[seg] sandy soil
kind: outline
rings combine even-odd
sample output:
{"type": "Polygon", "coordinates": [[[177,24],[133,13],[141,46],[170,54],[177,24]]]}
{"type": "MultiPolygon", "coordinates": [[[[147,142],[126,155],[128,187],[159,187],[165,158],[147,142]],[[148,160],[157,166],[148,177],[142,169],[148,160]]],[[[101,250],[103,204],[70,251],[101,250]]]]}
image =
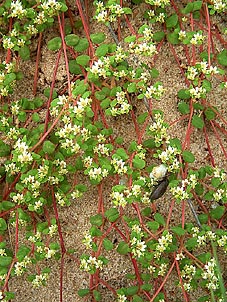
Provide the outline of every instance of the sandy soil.
{"type": "MultiPolygon", "coordinates": [[[[59,212],[66,248],[75,249],[74,255],[77,259],[84,252],[84,248],[81,243],[84,233],[90,228],[89,217],[95,214],[97,210],[98,193],[96,187],[89,185],[89,193],[85,194],[83,198],[75,202],[68,208],[64,208],[59,212]]],[[[171,123],[176,120],[179,116],[177,109],[178,100],[177,95],[178,90],[186,87],[178,66],[170,50],[167,42],[164,42],[158,55],[154,65],[160,72],[159,78],[165,87],[169,87],[161,101],[154,101],[153,107],[158,108],[164,111],[167,122],[171,123]]],[[[15,302],[52,302],[59,301],[59,275],[60,263],[52,260],[50,264],[52,269],[47,286],[36,289],[32,289],[30,284],[25,277],[13,278],[9,285],[11,291],[15,291],[16,295],[15,302]]],[[[80,270],[77,263],[66,257],[64,262],[63,287],[63,302],[78,302],[85,301],[77,296],[77,289],[89,286],[87,275],[80,270]]],[[[41,96],[43,89],[51,85],[56,57],[56,54],[47,50],[47,41],[55,36],[55,32],[51,31],[44,34],[39,69],[39,75],[37,96],[41,96]]],[[[116,288],[128,285],[128,281],[124,278],[125,272],[132,272],[132,267],[127,257],[123,256],[120,257],[116,252],[112,252],[110,264],[104,271],[102,275],[103,279],[109,280],[111,285],[116,288]]],[[[32,98],[33,80],[35,63],[34,58],[30,61],[21,63],[21,67],[24,74],[24,79],[19,82],[14,94],[14,98],[17,99],[24,97],[32,98]]],[[[127,116],[113,120],[115,135],[124,137],[124,143],[126,147],[136,137],[134,128],[131,117],[127,116]]],[[[207,153],[204,137],[201,131],[194,130],[191,139],[191,151],[195,154],[196,158],[195,166],[208,164],[207,153]]],[[[226,94],[218,88],[218,82],[214,82],[215,92],[208,97],[211,103],[219,109],[224,117],[227,117],[226,94]]],[[[220,147],[216,140],[215,136],[210,130],[209,134],[212,151],[215,157],[215,162],[217,166],[224,167],[226,164],[226,160],[220,147]]],[[[170,129],[170,135],[183,140],[185,136],[187,123],[179,122],[173,125],[170,129]]],[[[168,191],[161,199],[156,202],[156,208],[164,215],[169,212],[171,194],[168,191]]],[[[57,89],[61,88],[65,81],[65,65],[63,55],[60,61],[56,84],[57,89]]],[[[167,287],[168,291],[168,301],[176,301],[178,295],[176,291],[174,274],[172,279],[168,281],[167,287]]],[[[144,7],[142,5],[139,9],[135,8],[133,14],[132,25],[138,28],[143,21],[142,16],[144,7]]],[[[103,195],[104,201],[108,204],[109,200],[110,184],[104,182],[104,191],[103,195]]],[[[107,289],[102,288],[103,302],[112,302],[113,298],[107,289]]],[[[105,31],[109,40],[112,40],[111,36],[103,26],[91,25],[91,32],[98,31],[105,31]]],[[[177,207],[173,211],[172,220],[176,225],[180,220],[180,212],[177,207]]],[[[142,101],[136,101],[137,114],[146,110],[142,101]]],[[[186,221],[193,221],[193,217],[189,208],[186,206],[186,221]]],[[[185,57],[182,46],[176,47],[179,57],[180,55],[184,61],[185,57]]],[[[127,27],[122,29],[122,34],[127,35],[128,31],[127,27]]],[[[227,267],[227,260],[223,256],[223,267],[227,267]]],[[[227,148],[227,140],[223,139],[224,148],[227,148]]],[[[81,176],[82,181],[87,182],[85,178],[81,176]]],[[[196,295],[191,301],[197,301],[196,295]]],[[[36,44],[34,40],[34,49],[36,44]]],[[[11,241],[13,242],[13,233],[11,241]]]]}

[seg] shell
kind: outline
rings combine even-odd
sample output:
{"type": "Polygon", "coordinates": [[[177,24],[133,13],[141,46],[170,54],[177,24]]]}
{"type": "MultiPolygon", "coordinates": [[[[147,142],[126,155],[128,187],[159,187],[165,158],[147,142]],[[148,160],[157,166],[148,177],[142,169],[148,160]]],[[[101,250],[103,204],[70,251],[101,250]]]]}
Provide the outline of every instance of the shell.
{"type": "Polygon", "coordinates": [[[156,185],[150,196],[150,201],[151,201],[155,200],[159,198],[166,192],[169,182],[168,178],[165,178],[159,182],[157,186],[156,185]]]}
{"type": "Polygon", "coordinates": [[[167,171],[167,167],[163,164],[160,165],[155,167],[154,167],[151,173],[150,174],[150,178],[153,179],[159,180],[163,179],[166,175],[167,171]]]}

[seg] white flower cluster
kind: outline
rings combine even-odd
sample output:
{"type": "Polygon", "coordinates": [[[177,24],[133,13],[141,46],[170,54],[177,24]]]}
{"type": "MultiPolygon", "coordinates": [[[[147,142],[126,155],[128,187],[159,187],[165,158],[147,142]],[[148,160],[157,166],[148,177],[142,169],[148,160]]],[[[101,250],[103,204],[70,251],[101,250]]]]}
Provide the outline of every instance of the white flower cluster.
{"type": "Polygon", "coordinates": [[[205,98],[206,93],[206,89],[204,87],[200,87],[196,86],[198,87],[193,87],[189,89],[189,92],[192,99],[196,99],[205,98]]]}
{"type": "Polygon", "coordinates": [[[169,124],[165,123],[163,116],[159,113],[155,113],[153,117],[154,122],[150,125],[148,129],[151,133],[153,136],[156,144],[159,145],[163,143],[164,141],[168,143],[169,141],[169,136],[167,133],[168,125],[169,124]]]}
{"type": "Polygon", "coordinates": [[[126,296],[122,294],[117,294],[117,302],[124,302],[128,301],[126,296]]]}
{"type": "Polygon", "coordinates": [[[164,87],[162,87],[164,86],[160,84],[156,84],[154,85],[149,86],[151,87],[147,87],[147,89],[145,93],[144,92],[145,97],[149,99],[153,98],[159,100],[163,95],[165,91],[164,87]]]}
{"type": "Polygon", "coordinates": [[[144,254],[146,250],[147,246],[145,242],[145,241],[142,240],[143,235],[144,237],[141,227],[137,224],[136,224],[132,226],[131,231],[132,231],[131,236],[132,237],[130,240],[131,251],[134,257],[138,257],[144,256],[144,254]]]}
{"type": "Polygon", "coordinates": [[[203,42],[205,38],[206,37],[202,35],[202,31],[198,31],[200,32],[195,33],[191,39],[190,42],[192,45],[201,45],[203,42]]]}
{"type": "Polygon", "coordinates": [[[203,74],[208,76],[212,74],[219,74],[219,70],[218,69],[216,66],[208,66],[208,62],[207,61],[203,61],[201,62],[195,62],[197,63],[193,66],[189,66],[187,67],[186,76],[188,79],[193,81],[197,77],[202,73],[203,74]]]}
{"type": "Polygon", "coordinates": [[[226,0],[214,0],[212,1],[213,7],[213,9],[217,11],[218,12],[225,12],[227,9],[227,5],[226,0]]]}
{"type": "Polygon", "coordinates": [[[225,235],[221,235],[219,239],[218,238],[217,243],[219,247],[223,247],[225,253],[227,253],[227,235],[223,234],[225,235]]]}
{"type": "Polygon", "coordinates": [[[144,254],[146,250],[147,245],[146,245],[145,241],[138,239],[135,237],[133,237],[130,241],[131,251],[134,257],[138,257],[138,258],[144,255],[144,254]]]}
{"type": "Polygon", "coordinates": [[[47,16],[52,16],[56,15],[57,12],[61,10],[62,4],[56,0],[46,0],[48,1],[44,1],[41,5],[41,8],[49,15],[47,16]]]}
{"type": "Polygon", "coordinates": [[[65,195],[59,192],[57,192],[56,191],[55,196],[57,202],[61,207],[66,206],[67,202],[67,199],[65,195]]]}
{"type": "Polygon", "coordinates": [[[167,250],[169,246],[172,242],[173,236],[168,232],[165,233],[165,234],[161,236],[158,240],[158,243],[155,249],[154,256],[155,258],[160,259],[161,256],[163,252],[167,250]]]}
{"type": "Polygon", "coordinates": [[[112,203],[117,207],[120,206],[124,208],[127,204],[127,199],[124,193],[124,192],[113,191],[110,195],[111,199],[112,199],[112,203]]]}
{"type": "Polygon", "coordinates": [[[112,22],[116,21],[118,17],[121,17],[124,13],[124,9],[117,3],[113,3],[109,5],[104,6],[104,3],[101,1],[97,1],[95,2],[96,8],[96,14],[94,18],[99,22],[112,22]]]}
{"type": "Polygon", "coordinates": [[[209,262],[204,266],[202,276],[203,279],[207,280],[206,287],[210,290],[214,290],[218,289],[219,285],[219,281],[217,275],[217,267],[216,262],[214,258],[211,258],[209,262]]]}
{"type": "Polygon", "coordinates": [[[36,275],[34,279],[33,278],[32,283],[33,287],[39,287],[46,284],[47,278],[48,280],[49,274],[47,273],[43,273],[36,275]]]}
{"type": "Polygon", "coordinates": [[[170,191],[172,194],[176,199],[176,200],[181,201],[189,199],[189,193],[191,189],[191,188],[195,188],[195,187],[197,183],[197,179],[195,174],[191,174],[188,179],[186,179],[182,180],[181,186],[174,187],[170,188],[170,191]]]}
{"type": "Polygon", "coordinates": [[[223,170],[225,169],[221,169],[217,167],[215,167],[214,170],[214,177],[218,178],[223,182],[227,180],[227,173],[223,170]]]}
{"type": "Polygon", "coordinates": [[[219,202],[223,202],[221,201],[226,200],[227,194],[227,190],[225,189],[219,188],[221,189],[217,189],[216,192],[213,193],[213,195],[214,201],[219,202]]]}
{"type": "Polygon", "coordinates": [[[125,162],[124,160],[123,162],[123,159],[116,157],[118,156],[113,156],[112,161],[111,159],[111,164],[112,164],[114,168],[114,172],[120,175],[126,174],[128,170],[128,168],[125,162]]]}
{"type": "Polygon", "coordinates": [[[145,2],[151,5],[152,5],[163,8],[168,5],[170,4],[170,0],[145,0],[145,2]]]}
{"type": "Polygon", "coordinates": [[[166,273],[168,266],[168,264],[166,263],[161,263],[161,264],[158,270],[158,275],[160,276],[164,276],[166,273]]]}
{"type": "Polygon", "coordinates": [[[181,42],[182,41],[187,37],[186,31],[182,30],[181,29],[178,33],[178,38],[181,42]]]}
{"type": "Polygon", "coordinates": [[[77,118],[81,118],[83,115],[83,114],[87,108],[91,106],[92,100],[92,99],[87,97],[85,98],[80,97],[80,98],[77,103],[76,106],[73,107],[73,114],[74,112],[77,118]]]}
{"type": "Polygon", "coordinates": [[[106,57],[103,57],[94,62],[91,68],[90,67],[90,72],[95,75],[99,77],[103,77],[105,79],[107,77],[110,66],[110,58],[105,56],[106,57]]]}
{"type": "Polygon", "coordinates": [[[40,241],[41,241],[41,232],[37,231],[34,235],[30,235],[27,240],[33,243],[40,241]]]}
{"type": "Polygon", "coordinates": [[[180,153],[180,151],[175,147],[170,146],[172,145],[167,145],[167,146],[166,150],[163,151],[158,153],[158,157],[162,162],[168,169],[169,172],[175,172],[179,170],[180,164],[177,157],[180,153]]]}
{"type": "Polygon", "coordinates": [[[21,276],[25,271],[28,265],[31,264],[31,259],[27,256],[25,256],[23,260],[20,262],[16,262],[14,266],[15,272],[15,273],[17,276],[21,276]]]}
{"type": "MultiPolygon", "coordinates": [[[[9,82],[5,79],[7,79],[7,75],[16,71],[16,65],[14,61],[10,63],[6,63],[4,60],[2,63],[1,61],[0,74],[0,96],[7,96],[12,88],[13,88],[16,82],[16,80],[13,80],[9,83],[5,84],[4,81],[9,82]]],[[[14,44],[11,40],[11,39],[5,36],[3,36],[3,47],[6,49],[10,48],[11,49],[13,48],[14,44]],[[9,41],[9,46],[8,44],[9,41]]],[[[3,126],[9,127],[9,120],[5,116],[1,116],[1,122],[4,123],[0,125],[3,126]]]]}
{"type": "Polygon", "coordinates": [[[37,253],[41,254],[47,259],[49,259],[53,257],[58,251],[59,250],[49,248],[49,247],[41,245],[37,246],[36,249],[37,253]]]}
{"type": "Polygon", "coordinates": [[[115,60],[117,63],[121,62],[127,58],[127,52],[125,52],[123,48],[121,47],[123,46],[118,45],[115,52],[115,60]]]}
{"type": "Polygon", "coordinates": [[[27,164],[32,162],[33,160],[32,155],[28,150],[29,148],[26,142],[21,141],[21,139],[18,139],[14,146],[15,151],[13,151],[14,157],[13,155],[13,160],[23,165],[23,164],[27,164]]]}
{"type": "Polygon", "coordinates": [[[104,169],[100,167],[93,167],[89,169],[88,174],[91,180],[96,180],[100,181],[104,178],[108,176],[109,172],[108,170],[104,168],[104,169]]]}
{"type": "Polygon", "coordinates": [[[91,249],[92,247],[92,236],[91,235],[86,233],[84,236],[83,241],[82,239],[82,243],[87,247],[85,248],[91,249]]]}
{"type": "Polygon", "coordinates": [[[123,91],[119,91],[121,92],[116,92],[116,97],[115,99],[111,101],[111,107],[110,112],[112,116],[115,116],[124,114],[128,114],[131,108],[131,106],[128,102],[127,98],[125,97],[126,93],[123,91]]]}
{"type": "Polygon", "coordinates": [[[144,42],[140,41],[142,42],[131,42],[128,47],[131,54],[141,55],[146,56],[150,56],[148,57],[154,56],[157,52],[156,46],[153,42],[153,41],[148,42],[144,42]]]}
{"type": "Polygon", "coordinates": [[[81,261],[80,268],[85,271],[88,272],[95,271],[97,269],[102,270],[103,268],[103,264],[104,264],[102,260],[101,259],[97,259],[96,257],[89,256],[89,258],[85,258],[81,259],[81,261]]]}
{"type": "Polygon", "coordinates": [[[186,264],[181,271],[181,277],[183,278],[184,282],[183,286],[186,291],[190,291],[191,289],[191,282],[196,272],[196,267],[194,265],[190,264],[186,264]]]}
{"type": "Polygon", "coordinates": [[[14,1],[12,1],[11,4],[11,12],[10,16],[15,18],[16,17],[20,19],[20,18],[24,17],[26,13],[26,9],[24,9],[22,3],[18,0],[14,1]]]}

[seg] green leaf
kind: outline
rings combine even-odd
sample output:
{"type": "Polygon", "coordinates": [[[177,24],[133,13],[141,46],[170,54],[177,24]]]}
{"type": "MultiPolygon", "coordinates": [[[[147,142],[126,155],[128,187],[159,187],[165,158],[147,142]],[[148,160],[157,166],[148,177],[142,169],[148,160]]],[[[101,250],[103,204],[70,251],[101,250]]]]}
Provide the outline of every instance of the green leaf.
{"type": "Polygon", "coordinates": [[[184,102],[180,102],[178,105],[178,109],[181,114],[188,114],[190,112],[190,108],[188,103],[184,102]]]}
{"type": "Polygon", "coordinates": [[[121,241],[118,246],[117,248],[117,252],[122,255],[127,255],[125,254],[129,253],[130,249],[128,245],[128,244],[123,241],[121,241]]]}
{"type": "MultiPolygon", "coordinates": [[[[50,87],[46,88],[44,90],[44,95],[48,98],[50,97],[50,93],[51,89],[50,87]]],[[[41,107],[43,103],[43,100],[37,99],[36,100],[36,108],[41,107]],[[38,102],[40,102],[39,106],[38,103],[38,102]],[[42,100],[42,104],[41,102],[42,100]]],[[[54,89],[52,93],[52,100],[57,98],[58,95],[55,89],[54,89]]]]}
{"type": "Polygon", "coordinates": [[[116,154],[122,158],[123,160],[127,160],[128,159],[128,155],[127,154],[123,148],[118,148],[115,153],[116,154]]]}
{"type": "Polygon", "coordinates": [[[134,295],[133,298],[132,302],[143,302],[143,299],[137,295],[134,295]]]}
{"type": "Polygon", "coordinates": [[[82,66],[86,66],[88,63],[90,59],[91,58],[87,55],[81,55],[77,57],[76,60],[77,63],[82,66]]]}
{"type": "Polygon", "coordinates": [[[150,74],[152,78],[157,78],[159,76],[159,72],[156,68],[152,68],[150,71],[150,74]]]}
{"type": "Polygon", "coordinates": [[[100,32],[99,33],[95,33],[90,35],[91,41],[96,44],[100,44],[100,43],[104,42],[104,41],[106,37],[104,33],[100,32]]]}
{"type": "Polygon", "coordinates": [[[55,149],[55,145],[51,142],[47,140],[47,141],[44,142],[43,147],[44,148],[42,148],[45,153],[50,154],[54,153],[55,149]]]}
{"type": "Polygon", "coordinates": [[[227,66],[227,51],[225,48],[224,50],[220,52],[217,56],[218,63],[223,66],[227,66]]]}
{"type": "Polygon", "coordinates": [[[172,33],[168,33],[167,35],[167,39],[169,43],[174,45],[179,44],[178,33],[174,32],[172,33]]]}
{"type": "Polygon", "coordinates": [[[78,292],[77,292],[80,297],[84,297],[90,293],[90,290],[88,289],[79,289],[78,292]]]}
{"type": "Polygon", "coordinates": [[[105,109],[109,107],[110,103],[110,99],[108,98],[107,98],[103,100],[100,105],[102,109],[105,109]]]}
{"type": "Polygon", "coordinates": [[[48,41],[47,46],[48,49],[52,51],[55,51],[60,49],[62,45],[62,42],[60,37],[56,37],[48,41]]]}
{"type": "Polygon", "coordinates": [[[136,92],[136,83],[132,82],[134,83],[130,83],[127,87],[127,91],[130,93],[132,93],[136,92]]]}
{"type": "Polygon", "coordinates": [[[128,43],[135,42],[136,38],[136,36],[132,35],[134,36],[128,36],[124,38],[124,42],[128,43]]]}
{"type": "Polygon", "coordinates": [[[68,46],[74,46],[78,44],[79,40],[79,36],[78,36],[74,34],[70,34],[66,36],[65,37],[65,41],[68,46]]]}
{"type": "Polygon", "coordinates": [[[208,121],[209,119],[209,121],[214,119],[216,115],[216,114],[213,110],[213,109],[209,107],[210,108],[207,108],[204,112],[207,119],[208,121]]]}
{"type": "Polygon", "coordinates": [[[206,224],[208,220],[208,215],[206,214],[202,214],[198,215],[198,218],[201,224],[206,224]]]}
{"type": "Polygon", "coordinates": [[[185,150],[182,152],[182,156],[185,162],[192,163],[195,161],[195,156],[189,151],[185,150]]]}
{"type": "Polygon", "coordinates": [[[97,48],[95,52],[96,56],[99,57],[105,56],[108,52],[109,47],[108,44],[103,44],[98,47],[97,48]]]}
{"type": "Polygon", "coordinates": [[[0,231],[1,233],[5,231],[6,229],[7,231],[7,225],[6,221],[2,218],[0,218],[0,231]]]}
{"type": "Polygon", "coordinates": [[[6,211],[14,207],[16,205],[12,202],[8,201],[2,201],[0,204],[0,211],[6,211]]]}
{"type": "Polygon", "coordinates": [[[193,11],[193,2],[189,2],[191,3],[188,3],[184,9],[182,9],[182,13],[185,14],[187,14],[193,11]]]}
{"type": "Polygon", "coordinates": [[[210,212],[210,216],[214,219],[215,219],[219,220],[223,215],[225,211],[225,206],[217,206],[217,207],[211,210],[210,212]]]}
{"type": "Polygon", "coordinates": [[[80,67],[77,63],[76,60],[69,60],[69,69],[70,73],[77,75],[81,74],[82,72],[80,67]]]}
{"type": "Polygon", "coordinates": [[[101,293],[99,291],[95,290],[93,290],[93,293],[95,301],[101,301],[101,293]]]}
{"type": "Polygon", "coordinates": [[[0,256],[0,266],[2,267],[6,267],[10,265],[12,260],[12,257],[6,256],[0,256]]]}
{"type": "Polygon", "coordinates": [[[160,32],[155,32],[153,36],[153,40],[157,42],[159,42],[164,39],[165,35],[166,34],[162,31],[158,31],[160,32]]]}
{"type": "Polygon", "coordinates": [[[37,122],[41,121],[40,120],[40,117],[38,113],[36,112],[32,114],[32,121],[37,122]]]}
{"type": "Polygon", "coordinates": [[[143,284],[141,287],[141,289],[148,292],[152,289],[152,285],[150,284],[143,284]]]}
{"type": "Polygon", "coordinates": [[[143,169],[145,167],[146,163],[143,159],[139,158],[139,157],[137,154],[133,159],[133,164],[134,168],[139,169],[143,169]]]}
{"type": "Polygon", "coordinates": [[[114,245],[113,244],[109,239],[105,238],[103,241],[103,247],[106,248],[104,249],[108,251],[113,249],[114,245]]]}
{"type": "Polygon", "coordinates": [[[140,114],[137,119],[137,121],[139,124],[143,124],[148,116],[148,112],[143,112],[145,113],[140,114]]]}
{"type": "Polygon", "coordinates": [[[103,222],[103,218],[101,214],[98,214],[90,217],[90,222],[92,225],[101,226],[103,222]]]}
{"type": "Polygon", "coordinates": [[[211,82],[205,79],[205,80],[202,81],[202,87],[205,88],[206,92],[210,92],[212,88],[211,82]]]}
{"type": "Polygon", "coordinates": [[[184,235],[186,231],[181,227],[179,226],[175,226],[170,229],[175,233],[175,234],[179,236],[183,236],[184,235]]]}
{"type": "Polygon", "coordinates": [[[200,10],[202,6],[203,1],[194,1],[193,4],[193,12],[196,11],[200,10]]]}
{"type": "Polygon", "coordinates": [[[147,224],[148,228],[152,230],[153,231],[157,231],[159,228],[159,223],[156,221],[150,221],[152,222],[147,222],[147,224]]]}
{"type": "Polygon", "coordinates": [[[89,46],[89,43],[87,39],[86,38],[82,38],[80,39],[79,40],[79,41],[75,47],[74,45],[74,49],[78,52],[81,52],[86,50],[89,46]]]}
{"type": "Polygon", "coordinates": [[[117,209],[115,208],[112,208],[108,209],[105,213],[105,215],[110,222],[112,222],[116,221],[119,217],[119,213],[117,209]]]}
{"type": "Polygon", "coordinates": [[[221,181],[220,178],[216,177],[213,177],[211,180],[211,182],[212,186],[216,188],[220,185],[221,181]]]}
{"type": "Polygon", "coordinates": [[[199,116],[198,115],[194,115],[192,119],[192,124],[195,128],[202,129],[204,127],[204,123],[203,119],[199,116]]]}
{"type": "Polygon", "coordinates": [[[127,295],[132,296],[134,295],[138,292],[139,288],[138,286],[132,286],[127,288],[126,289],[126,295],[129,296],[127,295]]]}
{"type": "Polygon", "coordinates": [[[102,236],[102,232],[95,226],[93,226],[90,228],[90,232],[91,236],[96,237],[102,236]]]}
{"type": "Polygon", "coordinates": [[[26,45],[24,46],[21,48],[20,48],[18,52],[21,58],[25,61],[30,59],[30,50],[28,46],[26,45]]]}
{"type": "Polygon", "coordinates": [[[166,22],[166,26],[167,28],[171,28],[176,26],[178,22],[178,16],[175,12],[175,14],[173,14],[167,18],[166,22]]]}
{"type": "Polygon", "coordinates": [[[28,246],[22,245],[21,245],[18,250],[16,256],[18,261],[21,262],[25,257],[26,256],[30,253],[30,248],[26,247],[28,246]]]}
{"type": "Polygon", "coordinates": [[[195,237],[188,239],[185,244],[185,246],[189,251],[194,249],[197,244],[197,238],[195,237]]]}
{"type": "Polygon", "coordinates": [[[165,220],[163,216],[159,213],[155,213],[154,216],[155,221],[156,221],[160,224],[164,226],[165,226],[165,220]]]}
{"type": "Polygon", "coordinates": [[[185,100],[190,99],[190,94],[188,90],[189,89],[182,89],[180,90],[179,90],[177,94],[179,99],[185,100]]]}
{"type": "Polygon", "coordinates": [[[183,14],[188,14],[192,12],[199,11],[201,9],[202,5],[202,1],[196,1],[188,3],[184,9],[182,11],[183,14]]]}
{"type": "Polygon", "coordinates": [[[1,140],[0,141],[0,157],[5,157],[9,155],[10,153],[10,146],[1,140]]]}
{"type": "Polygon", "coordinates": [[[143,143],[143,145],[146,149],[147,148],[151,149],[156,148],[156,144],[154,139],[147,139],[149,140],[145,140],[143,143]]]}

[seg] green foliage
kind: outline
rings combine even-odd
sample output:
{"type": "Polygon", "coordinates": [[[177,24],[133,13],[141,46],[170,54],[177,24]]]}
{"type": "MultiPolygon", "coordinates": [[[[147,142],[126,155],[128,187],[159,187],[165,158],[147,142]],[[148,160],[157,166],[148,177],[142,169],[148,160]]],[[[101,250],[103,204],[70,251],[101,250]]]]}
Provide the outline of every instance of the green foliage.
{"type": "Polygon", "coordinates": [[[118,244],[117,251],[118,253],[122,255],[125,255],[129,253],[130,249],[128,245],[128,244],[123,241],[122,241],[118,244]]]}
{"type": "Polygon", "coordinates": [[[47,45],[48,49],[52,51],[56,51],[60,49],[62,45],[62,42],[60,37],[56,37],[48,41],[47,45]]]}
{"type": "Polygon", "coordinates": [[[185,162],[192,163],[195,161],[195,156],[189,151],[185,150],[182,152],[182,156],[185,162]]]}

